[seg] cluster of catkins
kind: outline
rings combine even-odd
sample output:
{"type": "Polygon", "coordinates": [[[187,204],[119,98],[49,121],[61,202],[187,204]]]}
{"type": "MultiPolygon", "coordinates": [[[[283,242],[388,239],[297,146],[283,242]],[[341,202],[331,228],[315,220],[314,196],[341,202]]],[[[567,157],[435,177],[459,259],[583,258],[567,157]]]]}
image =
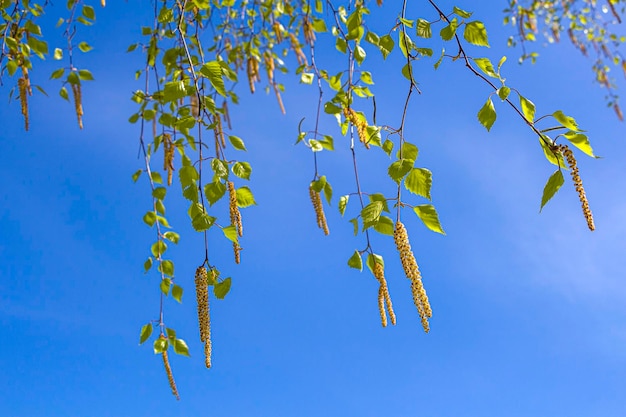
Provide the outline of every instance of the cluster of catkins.
{"type": "Polygon", "coordinates": [[[384,274],[384,268],[382,264],[376,261],[374,263],[373,272],[380,285],[378,295],[378,304],[383,328],[387,326],[387,314],[388,313],[392,325],[396,325],[396,319],[388,289],[386,280],[384,274]],[[387,313],[385,312],[385,306],[386,304],[387,313]]]}

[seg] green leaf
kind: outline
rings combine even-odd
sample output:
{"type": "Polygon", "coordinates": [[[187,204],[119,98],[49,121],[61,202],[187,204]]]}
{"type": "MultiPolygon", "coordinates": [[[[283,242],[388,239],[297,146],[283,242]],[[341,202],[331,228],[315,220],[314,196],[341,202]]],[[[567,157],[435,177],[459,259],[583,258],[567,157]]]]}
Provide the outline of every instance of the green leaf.
{"type": "Polygon", "coordinates": [[[199,72],[207,78],[208,78],[211,84],[215,89],[217,93],[225,97],[226,97],[226,92],[224,82],[222,75],[222,70],[220,64],[216,61],[206,62],[201,68],[199,72]]]}
{"type": "Polygon", "coordinates": [[[225,279],[221,282],[216,283],[214,286],[214,295],[219,299],[224,299],[230,290],[231,286],[231,279],[230,277],[225,279]]]}
{"type": "Polygon", "coordinates": [[[88,70],[83,69],[78,71],[78,77],[82,80],[89,81],[93,81],[94,79],[94,78],[90,71],[88,70]]]}
{"type": "Polygon", "coordinates": [[[408,142],[404,142],[401,147],[401,155],[399,151],[397,157],[398,158],[408,159],[413,161],[417,160],[418,154],[418,149],[415,145],[408,142]]]}
{"type": "Polygon", "coordinates": [[[152,257],[148,257],[146,261],[144,263],[144,273],[148,272],[149,270],[152,266],[153,262],[152,257]]]}
{"type": "Polygon", "coordinates": [[[453,8],[453,13],[456,14],[462,18],[466,19],[467,18],[471,17],[472,13],[473,12],[468,12],[459,8],[455,6],[453,8]]]}
{"type": "Polygon", "coordinates": [[[556,193],[564,183],[564,178],[561,170],[559,168],[551,175],[546,184],[544,188],[542,198],[540,212],[547,203],[556,193]]]}
{"type": "Polygon", "coordinates": [[[464,30],[464,39],[470,43],[474,45],[490,47],[489,46],[485,25],[479,21],[473,21],[467,23],[464,30]]]}
{"type": "Polygon", "coordinates": [[[84,53],[91,51],[93,48],[88,43],[83,41],[84,42],[80,42],[78,45],[79,50],[84,53]]]}
{"type": "Polygon", "coordinates": [[[384,59],[386,59],[389,54],[390,54],[394,47],[395,43],[391,36],[389,35],[385,35],[380,38],[378,45],[379,49],[382,54],[384,59]]]}
{"type": "Polygon", "coordinates": [[[82,14],[87,18],[93,20],[95,19],[95,12],[93,7],[92,6],[84,5],[82,9],[82,14]]]}
{"type": "Polygon", "coordinates": [[[161,280],[160,284],[160,288],[163,294],[164,294],[167,296],[169,293],[171,284],[171,280],[169,278],[165,278],[161,280]]]}
{"type": "Polygon", "coordinates": [[[159,272],[161,272],[165,275],[172,276],[174,275],[174,263],[170,260],[163,260],[159,266],[159,272]]]}
{"type": "Polygon", "coordinates": [[[163,182],[161,174],[155,171],[152,171],[151,174],[151,178],[154,183],[158,184],[162,184],[163,182]]]}
{"type": "Polygon", "coordinates": [[[247,162],[237,162],[232,166],[232,171],[237,177],[249,180],[252,170],[250,164],[247,162]]]}
{"type": "Polygon", "coordinates": [[[481,71],[486,75],[493,78],[500,79],[500,77],[496,72],[491,61],[487,58],[473,58],[474,63],[478,66],[481,71]]]}
{"type": "Polygon", "coordinates": [[[404,159],[404,158],[394,162],[389,166],[388,171],[388,175],[399,184],[402,179],[413,167],[415,161],[411,159],[404,159]]]}
{"type": "Polygon", "coordinates": [[[169,344],[168,340],[160,337],[155,340],[153,345],[154,353],[157,354],[167,351],[169,344]]]}
{"type": "Polygon", "coordinates": [[[235,149],[243,151],[247,151],[247,150],[244,143],[242,139],[236,136],[229,136],[229,140],[232,145],[235,149]]]}
{"type": "Polygon", "coordinates": [[[147,341],[151,335],[153,330],[153,327],[151,323],[148,323],[143,326],[142,327],[140,333],[140,339],[139,343],[140,345],[147,341]]]}
{"type": "Polygon", "coordinates": [[[152,211],[148,211],[143,217],[143,220],[147,225],[151,227],[155,224],[157,217],[156,213],[152,211]]]}
{"type": "Polygon", "coordinates": [[[506,86],[501,86],[497,91],[497,93],[500,99],[503,101],[507,99],[509,95],[511,90],[510,88],[506,86]]]}
{"type": "Polygon", "coordinates": [[[356,237],[358,235],[359,227],[358,218],[354,218],[349,220],[349,222],[353,224],[353,232],[356,237]]]}
{"type": "Polygon", "coordinates": [[[428,169],[420,168],[413,168],[409,173],[405,180],[404,184],[406,189],[414,194],[419,195],[431,200],[432,173],[428,169]]]}
{"type": "Polygon", "coordinates": [[[191,185],[195,186],[198,179],[199,178],[197,170],[192,166],[182,166],[179,170],[179,177],[181,184],[183,188],[191,185]]]}
{"type": "Polygon", "coordinates": [[[163,200],[165,198],[167,190],[165,187],[157,187],[153,190],[152,195],[153,197],[159,199],[159,200],[163,200]]]}
{"type": "Polygon", "coordinates": [[[218,178],[216,181],[206,184],[204,188],[204,191],[210,206],[211,206],[221,199],[224,195],[226,191],[226,185],[222,183],[218,178]]]}
{"type": "Polygon", "coordinates": [[[363,220],[364,226],[364,230],[375,225],[379,220],[384,206],[383,202],[379,201],[374,201],[364,207],[361,211],[361,216],[363,220]]]}
{"type": "Polygon", "coordinates": [[[496,114],[494,105],[490,97],[487,101],[479,111],[477,116],[481,124],[489,131],[495,122],[496,120],[496,114]]]}
{"type": "Polygon", "coordinates": [[[183,289],[183,288],[177,285],[173,285],[172,290],[171,289],[172,296],[177,302],[182,303],[183,289]]]}
{"type": "Polygon", "coordinates": [[[557,151],[555,153],[551,148],[546,142],[551,143],[551,139],[544,135],[543,138],[539,138],[539,141],[545,156],[548,161],[554,165],[558,166],[560,168],[567,167],[563,157],[562,153],[557,151]]]}
{"type": "Polygon", "coordinates": [[[163,237],[168,240],[175,244],[176,244],[179,242],[180,238],[179,234],[172,231],[168,231],[164,233],[163,237]]]}
{"type": "Polygon", "coordinates": [[[456,30],[458,26],[458,21],[456,17],[450,21],[448,25],[443,28],[440,32],[440,36],[444,41],[448,41],[452,39],[456,33],[456,30]]]}
{"type": "Polygon", "coordinates": [[[521,108],[522,106],[522,111],[527,120],[531,122],[534,122],[535,112],[535,106],[533,102],[527,99],[521,95],[519,95],[520,102],[521,108]]]}
{"type": "MultiPolygon", "coordinates": [[[[54,61],[55,60],[61,60],[63,57],[63,51],[59,48],[55,48],[53,56],[54,61]]],[[[60,77],[56,77],[54,78],[58,78],[60,77]]]]}
{"type": "Polygon", "coordinates": [[[374,193],[369,195],[369,198],[370,202],[378,201],[382,202],[383,206],[383,211],[389,213],[390,213],[386,197],[382,194],[380,193],[374,193]]]}
{"type": "Polygon", "coordinates": [[[225,227],[222,228],[222,231],[225,237],[229,240],[235,243],[239,242],[238,241],[238,231],[236,226],[232,225],[225,227]]]}
{"type": "Polygon", "coordinates": [[[204,212],[200,212],[195,215],[192,219],[192,227],[198,232],[208,230],[212,226],[216,219],[214,217],[210,216],[204,212]]]}
{"type": "Polygon", "coordinates": [[[391,153],[393,149],[394,144],[391,140],[387,139],[386,139],[382,146],[383,151],[389,156],[391,156],[391,153]]]}
{"type": "Polygon", "coordinates": [[[433,205],[428,204],[424,205],[414,206],[414,211],[417,215],[422,221],[426,227],[433,231],[441,234],[445,234],[444,230],[443,230],[439,220],[438,215],[433,205]]]}
{"type": "Polygon", "coordinates": [[[365,36],[365,41],[366,41],[376,46],[378,46],[380,41],[380,39],[378,35],[373,32],[368,31],[365,36]]]}
{"type": "Polygon", "coordinates": [[[573,131],[580,131],[576,122],[574,118],[569,116],[567,116],[560,110],[556,111],[552,115],[561,125],[573,131]]]}
{"type": "Polygon", "coordinates": [[[251,206],[257,204],[251,191],[248,187],[244,186],[237,189],[236,188],[237,206],[243,208],[251,206]]]}
{"type": "Polygon", "coordinates": [[[424,38],[432,38],[431,23],[423,19],[419,18],[418,20],[417,18],[417,36],[424,38]]]}
{"type": "Polygon", "coordinates": [[[363,264],[362,263],[362,259],[360,254],[356,249],[355,251],[348,261],[348,265],[352,268],[359,269],[357,270],[362,271],[363,264]]]}
{"type": "Polygon", "coordinates": [[[177,354],[189,357],[189,351],[188,347],[186,343],[183,339],[175,339],[174,344],[173,342],[174,352],[177,354]]]}
{"type": "Polygon", "coordinates": [[[228,165],[226,161],[222,161],[221,159],[214,158],[211,162],[211,166],[216,176],[226,179],[228,178],[229,174],[228,165]]]}
{"type": "Polygon", "coordinates": [[[563,135],[575,146],[587,155],[592,157],[596,157],[594,154],[587,136],[581,133],[577,133],[572,131],[570,131],[563,135]]]}
{"type": "Polygon", "coordinates": [[[393,236],[394,232],[394,223],[392,219],[386,216],[381,215],[378,222],[374,225],[374,230],[384,235],[386,235],[393,236]]]}
{"type": "Polygon", "coordinates": [[[366,52],[360,45],[356,45],[355,49],[354,50],[354,56],[356,61],[358,65],[361,65],[364,60],[365,60],[366,56],[366,52]]]}
{"type": "Polygon", "coordinates": [[[398,35],[399,41],[399,46],[404,57],[406,58],[412,49],[413,47],[413,43],[409,36],[403,31],[399,31],[398,35]]]}
{"type": "Polygon", "coordinates": [[[310,85],[313,83],[314,79],[314,74],[312,73],[302,72],[300,76],[300,81],[301,83],[310,85]]]}
{"type": "Polygon", "coordinates": [[[341,196],[339,202],[339,211],[342,216],[344,215],[349,199],[350,196],[348,195],[343,195],[345,196],[341,196]]]}
{"type": "Polygon", "coordinates": [[[68,101],[69,101],[69,98],[67,89],[64,87],[62,87],[59,92],[59,95],[64,99],[68,101]]]}

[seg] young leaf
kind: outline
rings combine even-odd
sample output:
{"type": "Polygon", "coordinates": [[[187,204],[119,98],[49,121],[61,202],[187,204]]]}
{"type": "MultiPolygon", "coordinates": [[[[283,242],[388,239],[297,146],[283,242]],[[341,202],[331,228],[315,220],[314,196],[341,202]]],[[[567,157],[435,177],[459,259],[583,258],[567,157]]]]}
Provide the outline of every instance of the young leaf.
{"type": "Polygon", "coordinates": [[[483,73],[490,77],[498,79],[500,79],[500,77],[495,71],[493,65],[489,59],[487,58],[473,58],[473,60],[483,73]]]}
{"type": "Polygon", "coordinates": [[[211,84],[215,89],[217,93],[225,97],[226,95],[225,87],[222,75],[222,70],[220,64],[216,61],[206,62],[201,68],[199,72],[207,78],[208,78],[211,84]]]}
{"type": "Polygon", "coordinates": [[[458,26],[458,21],[456,17],[451,20],[449,24],[443,28],[440,32],[440,36],[444,41],[448,41],[452,39],[456,33],[456,30],[458,26]]]}
{"type": "Polygon", "coordinates": [[[175,244],[177,244],[178,243],[180,238],[179,234],[171,231],[168,231],[164,233],[163,237],[168,240],[175,244]]]}
{"type": "Polygon", "coordinates": [[[355,251],[348,261],[348,266],[360,270],[358,271],[362,271],[362,259],[360,254],[356,249],[355,251]]]}
{"type": "Polygon", "coordinates": [[[373,226],[376,231],[384,235],[394,236],[394,223],[392,219],[386,216],[380,216],[379,221],[373,226]]]}
{"type": "Polygon", "coordinates": [[[230,142],[235,149],[243,151],[247,151],[247,150],[244,143],[242,139],[236,136],[230,136],[228,137],[230,142]]]}
{"type": "Polygon", "coordinates": [[[542,199],[541,203],[540,212],[547,203],[556,193],[564,183],[564,178],[561,170],[559,168],[551,175],[546,184],[543,191],[542,199]]]}
{"type": "Polygon", "coordinates": [[[373,275],[373,271],[374,265],[376,262],[384,267],[384,260],[382,256],[375,254],[369,254],[367,258],[366,263],[373,275]]]}
{"type": "Polygon", "coordinates": [[[205,194],[210,206],[211,206],[221,199],[224,195],[226,191],[226,185],[222,183],[218,178],[216,181],[206,184],[204,188],[205,194]]]}
{"type": "Polygon", "coordinates": [[[411,159],[401,159],[396,161],[390,165],[388,169],[388,173],[391,178],[398,183],[402,180],[407,173],[413,168],[415,161],[411,159]]]}
{"type": "Polygon", "coordinates": [[[177,285],[173,285],[172,290],[171,289],[172,296],[177,302],[182,303],[183,288],[177,285]]]}
{"type": "Polygon", "coordinates": [[[225,237],[229,240],[235,243],[239,242],[238,241],[238,232],[236,226],[232,225],[230,225],[222,228],[222,231],[225,237]]]}
{"type": "Polygon", "coordinates": [[[140,345],[144,343],[150,337],[152,333],[153,327],[151,323],[148,323],[143,326],[142,327],[140,333],[140,339],[139,343],[140,345]]]}
{"type": "Polygon", "coordinates": [[[527,99],[521,95],[519,95],[520,103],[524,116],[531,122],[535,121],[534,120],[535,114],[535,106],[533,102],[527,99]]]}
{"type": "Polygon", "coordinates": [[[487,32],[485,26],[482,22],[478,21],[473,21],[467,23],[464,30],[464,39],[470,43],[476,45],[489,47],[487,32]]]}
{"type": "Polygon", "coordinates": [[[563,135],[575,146],[583,152],[588,155],[595,158],[596,157],[594,154],[587,136],[581,133],[577,133],[572,131],[570,131],[563,135]]]}
{"type": "Polygon", "coordinates": [[[232,166],[232,171],[237,177],[242,178],[248,180],[250,179],[251,172],[252,170],[250,164],[247,162],[237,162],[232,166]]]}
{"type": "Polygon", "coordinates": [[[574,118],[569,116],[567,116],[560,110],[556,111],[552,115],[560,124],[569,129],[573,131],[580,131],[576,122],[574,118]]]}
{"type": "Polygon", "coordinates": [[[391,36],[389,35],[385,35],[380,38],[378,45],[379,49],[380,50],[382,54],[384,59],[390,54],[394,47],[395,43],[391,36]]]}
{"type": "Polygon", "coordinates": [[[257,204],[251,191],[248,187],[244,186],[243,187],[236,189],[237,206],[243,208],[251,206],[257,204]]]}
{"type": "Polygon", "coordinates": [[[426,227],[435,232],[446,235],[441,226],[437,213],[434,206],[428,204],[426,205],[421,205],[414,207],[414,210],[417,215],[422,221],[426,227]]]}
{"type": "Polygon", "coordinates": [[[432,34],[430,22],[420,18],[421,19],[417,19],[417,36],[424,38],[431,38],[432,34]]]}
{"type": "Polygon", "coordinates": [[[174,344],[173,342],[174,351],[177,355],[178,354],[189,357],[189,351],[188,347],[186,343],[183,339],[175,339],[174,344]]]}
{"type": "Polygon", "coordinates": [[[401,156],[399,151],[397,156],[399,160],[401,158],[412,160],[414,161],[417,160],[418,154],[418,149],[415,145],[408,142],[404,142],[401,147],[401,156]]]}
{"type": "Polygon", "coordinates": [[[162,352],[167,351],[169,345],[168,340],[168,339],[158,337],[154,342],[153,346],[154,352],[155,354],[162,353],[162,352]]]}
{"type": "Polygon", "coordinates": [[[216,283],[214,286],[214,295],[219,299],[224,299],[230,290],[231,286],[231,279],[230,277],[225,279],[221,282],[216,283]]]}
{"type": "Polygon", "coordinates": [[[479,111],[478,114],[478,118],[481,124],[489,131],[495,122],[496,118],[496,114],[494,105],[490,97],[487,101],[479,111]]]}
{"type": "Polygon", "coordinates": [[[379,201],[374,201],[369,204],[363,208],[361,212],[361,216],[363,220],[364,226],[364,230],[376,224],[379,219],[384,207],[383,202],[379,201]]]}
{"type": "Polygon", "coordinates": [[[343,216],[345,212],[349,199],[349,195],[343,195],[345,196],[341,196],[339,202],[339,210],[341,215],[343,216]]]}
{"type": "Polygon", "coordinates": [[[409,173],[405,180],[404,184],[406,189],[414,194],[419,195],[431,200],[431,194],[430,194],[432,183],[432,173],[428,169],[420,168],[413,168],[409,173]]]}

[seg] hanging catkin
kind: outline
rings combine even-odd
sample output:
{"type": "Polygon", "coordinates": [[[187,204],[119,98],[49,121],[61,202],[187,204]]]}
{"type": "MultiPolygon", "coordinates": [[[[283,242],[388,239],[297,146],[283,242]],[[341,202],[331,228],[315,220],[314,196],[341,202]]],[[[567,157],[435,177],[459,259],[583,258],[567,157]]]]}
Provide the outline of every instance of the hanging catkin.
{"type": "MultiPolygon", "coordinates": [[[[237,205],[237,199],[235,187],[233,182],[229,181],[227,184],[229,195],[229,209],[231,224],[235,226],[237,230],[238,236],[243,236],[243,229],[241,217],[241,214],[237,205]]],[[[233,249],[234,253],[235,261],[238,265],[240,262],[240,254],[241,248],[236,240],[233,244],[233,249]]]]}
{"type": "Polygon", "coordinates": [[[320,195],[320,193],[314,190],[311,184],[309,188],[310,197],[316,216],[317,223],[318,227],[322,229],[325,235],[329,235],[329,229],[326,220],[320,195]]]}
{"type": "MultiPolygon", "coordinates": [[[[169,361],[167,350],[162,350],[162,357],[169,384],[171,389],[172,393],[178,401],[180,399],[179,395],[173,375],[173,373],[169,361]]],[[[161,335],[159,339],[166,339],[165,335],[161,335]]]]}
{"type": "Polygon", "coordinates": [[[398,251],[400,255],[401,262],[406,276],[411,282],[411,288],[413,299],[421,319],[421,322],[425,332],[429,332],[429,326],[428,319],[432,317],[432,312],[426,292],[424,288],[421,275],[419,271],[418,266],[412,251],[405,226],[398,220],[395,225],[394,234],[394,240],[398,251]]]}
{"type": "Polygon", "coordinates": [[[392,325],[396,325],[396,318],[391,301],[386,280],[384,274],[384,269],[383,265],[375,261],[374,263],[373,272],[375,277],[378,281],[380,285],[379,286],[378,301],[382,324],[383,328],[387,326],[387,315],[385,312],[385,304],[392,325]]]}
{"type": "Polygon", "coordinates": [[[570,172],[575,188],[578,193],[580,202],[581,202],[583,214],[587,222],[588,227],[591,231],[595,231],[595,226],[593,216],[591,211],[589,205],[577,165],[577,162],[572,152],[567,145],[559,145],[558,148],[564,155],[568,165],[570,168],[570,172]]]}
{"type": "Polygon", "coordinates": [[[209,299],[208,290],[207,272],[206,267],[202,266],[197,268],[195,275],[195,283],[197,302],[197,308],[200,338],[200,339],[204,344],[205,364],[207,368],[211,368],[211,353],[212,347],[211,342],[210,319],[209,299]]]}

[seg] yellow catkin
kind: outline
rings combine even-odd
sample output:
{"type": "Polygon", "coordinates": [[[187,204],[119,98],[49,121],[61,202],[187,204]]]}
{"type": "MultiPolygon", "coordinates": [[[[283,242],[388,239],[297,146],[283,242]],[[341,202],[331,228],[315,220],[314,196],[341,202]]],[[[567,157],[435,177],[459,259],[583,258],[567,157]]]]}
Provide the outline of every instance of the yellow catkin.
{"type": "Polygon", "coordinates": [[[212,356],[212,344],[210,338],[205,341],[204,346],[205,364],[206,368],[211,368],[212,364],[211,360],[212,356]]]}
{"type": "Polygon", "coordinates": [[[407,277],[411,282],[411,288],[413,299],[421,319],[425,333],[429,331],[429,326],[428,319],[432,317],[432,312],[426,292],[424,288],[420,271],[411,248],[407,232],[405,226],[399,221],[395,223],[394,236],[394,241],[398,250],[403,268],[407,277]]]}
{"type": "Polygon", "coordinates": [[[384,268],[382,264],[376,262],[374,263],[373,272],[375,277],[380,284],[379,289],[379,306],[383,327],[386,327],[387,323],[387,318],[384,309],[385,304],[392,325],[396,325],[396,319],[388,289],[387,283],[384,274],[384,268]]]}
{"type": "Polygon", "coordinates": [[[617,116],[620,121],[624,121],[624,117],[621,109],[618,103],[615,103],[613,106],[615,112],[617,116]]]}
{"type": "Polygon", "coordinates": [[[273,30],[276,38],[276,43],[281,43],[283,39],[282,32],[283,34],[283,28],[281,24],[277,21],[275,21],[272,25],[273,30]]]}
{"type": "Polygon", "coordinates": [[[207,271],[205,267],[202,266],[197,268],[195,275],[195,284],[197,303],[197,310],[200,336],[200,340],[204,342],[208,338],[210,334],[209,311],[208,283],[207,280],[207,271]]]}
{"type": "Polygon", "coordinates": [[[75,112],[77,117],[79,128],[81,129],[83,128],[82,115],[83,117],[82,97],[81,84],[79,83],[73,84],[75,83],[70,83],[73,95],[75,107],[75,112]]]}
{"type": "Polygon", "coordinates": [[[384,298],[384,292],[382,286],[379,287],[378,296],[378,303],[379,311],[381,319],[382,327],[386,327],[387,325],[387,315],[386,315],[384,303],[385,303],[384,298]]]}
{"type": "Polygon", "coordinates": [[[255,83],[260,81],[260,76],[258,70],[258,62],[255,58],[251,57],[247,61],[247,75],[250,89],[251,93],[255,93],[255,83]]]}
{"type": "Polygon", "coordinates": [[[310,186],[309,189],[310,198],[316,215],[317,224],[319,228],[323,230],[325,235],[329,235],[329,229],[326,220],[322,202],[321,200],[320,193],[314,190],[312,186],[310,186]]]}
{"type": "Polygon", "coordinates": [[[360,117],[359,117],[358,113],[351,108],[344,108],[343,111],[344,117],[357,128],[357,132],[360,140],[365,146],[369,150],[369,139],[367,131],[367,122],[360,117]]]}
{"type": "Polygon", "coordinates": [[[570,168],[570,172],[574,185],[579,197],[582,207],[583,214],[587,222],[588,227],[591,231],[595,230],[594,220],[589,205],[577,165],[577,162],[572,152],[567,145],[559,145],[558,148],[564,155],[568,165],[570,168]]]}
{"type": "Polygon", "coordinates": [[[302,50],[299,42],[296,36],[292,33],[289,36],[292,50],[293,50],[296,56],[299,65],[306,65],[308,64],[306,56],[302,50]]]}
{"type": "Polygon", "coordinates": [[[166,133],[167,134],[163,134],[164,162],[164,167],[163,169],[167,171],[167,183],[169,187],[172,184],[174,167],[174,163],[175,147],[172,141],[170,134],[166,133]]]}
{"type": "Polygon", "coordinates": [[[21,108],[22,115],[23,113],[25,130],[28,131],[29,129],[29,120],[28,103],[27,80],[21,76],[18,80],[18,90],[21,108]]]}
{"type": "Polygon", "coordinates": [[[226,99],[224,101],[222,107],[223,113],[223,117],[226,122],[229,129],[232,129],[230,117],[226,99]]]}
{"type": "MultiPolygon", "coordinates": [[[[169,384],[171,389],[172,393],[178,401],[180,399],[179,395],[173,375],[173,373],[169,361],[168,354],[165,349],[162,353],[162,357],[169,384]]],[[[165,336],[162,335],[160,338],[165,340],[165,336]]]]}
{"type": "Polygon", "coordinates": [[[311,46],[313,46],[315,42],[316,38],[311,21],[310,20],[308,16],[308,15],[304,17],[303,22],[303,32],[305,41],[311,46]]]}
{"type": "MultiPolygon", "coordinates": [[[[229,209],[231,224],[235,226],[237,230],[238,236],[243,236],[243,228],[242,223],[241,214],[237,205],[237,200],[235,187],[233,182],[229,181],[227,184],[229,195],[229,209]]],[[[235,261],[238,265],[240,262],[240,254],[241,248],[237,242],[233,242],[233,249],[234,253],[235,261]]]]}
{"type": "Polygon", "coordinates": [[[106,7],[106,0],[101,0],[101,7],[104,7],[102,8],[106,7]]]}
{"type": "Polygon", "coordinates": [[[196,94],[194,94],[190,96],[190,111],[192,116],[196,118],[200,117],[200,109],[199,102],[198,98],[196,94]]]}

